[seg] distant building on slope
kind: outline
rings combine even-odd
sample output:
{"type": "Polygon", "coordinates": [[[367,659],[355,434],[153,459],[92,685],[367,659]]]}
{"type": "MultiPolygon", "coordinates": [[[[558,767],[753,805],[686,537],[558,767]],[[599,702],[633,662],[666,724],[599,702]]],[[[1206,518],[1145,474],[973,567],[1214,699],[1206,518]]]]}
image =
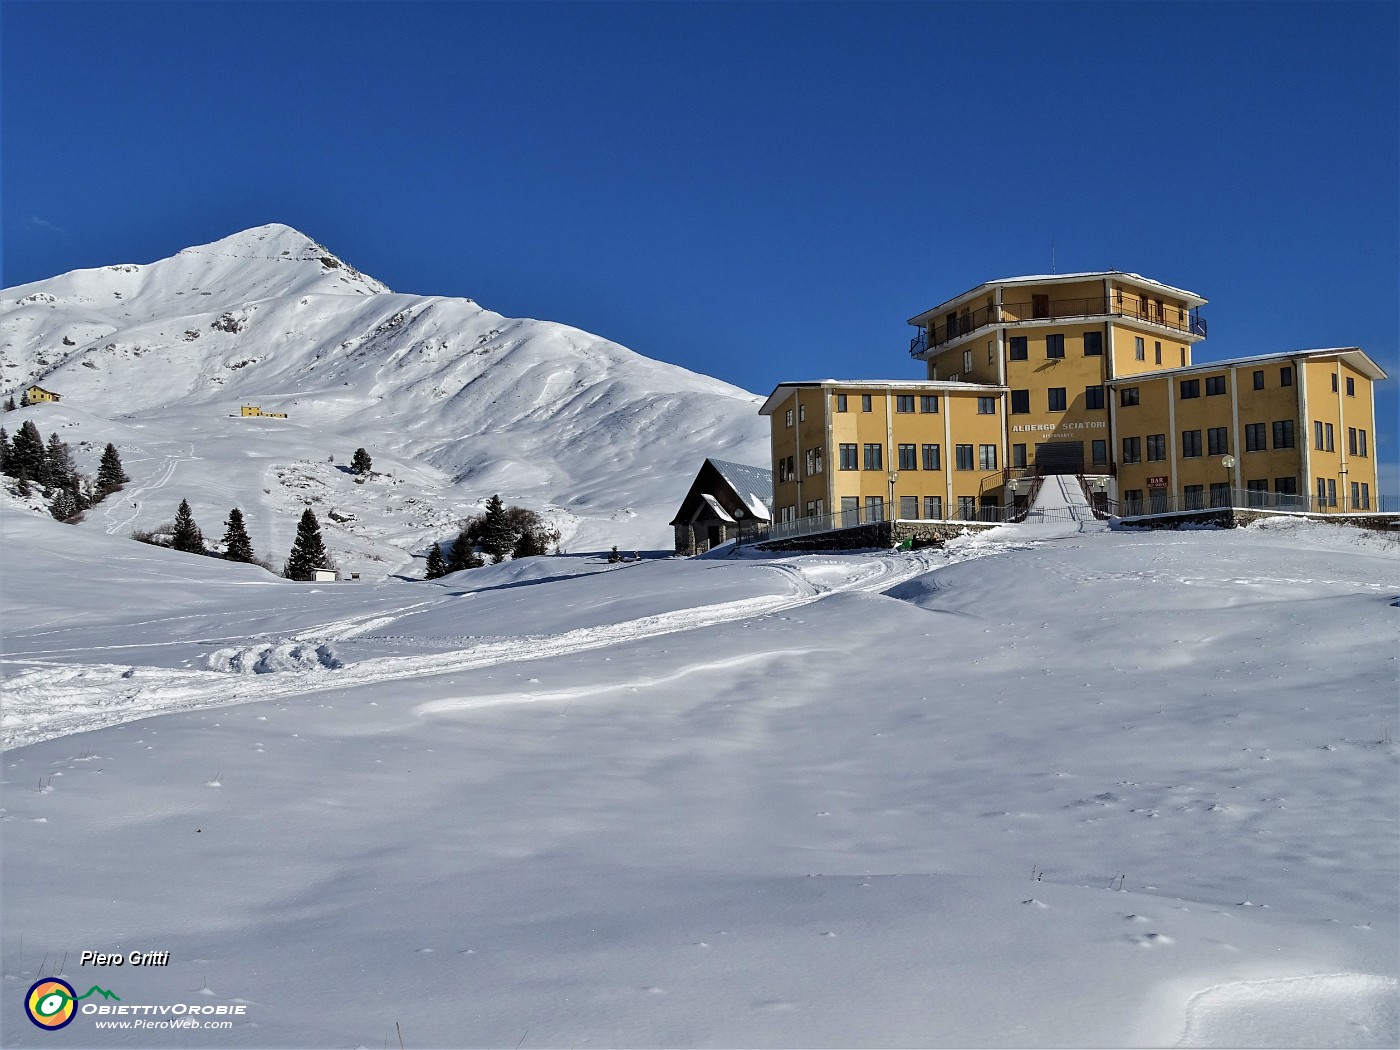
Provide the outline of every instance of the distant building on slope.
{"type": "Polygon", "coordinates": [[[31,385],[24,390],[22,402],[27,405],[37,404],[47,402],[57,402],[61,401],[61,395],[55,392],[47,390],[37,385],[31,385]]]}
{"type": "Polygon", "coordinates": [[[241,417],[248,417],[273,418],[279,418],[283,419],[288,418],[286,413],[268,412],[261,410],[260,406],[244,404],[241,409],[241,417]]]}
{"type": "Polygon", "coordinates": [[[771,522],[773,491],[772,476],[765,468],[706,458],[671,524],[675,531],[675,549],[677,554],[690,555],[701,553],[737,537],[741,524],[771,522]]]}

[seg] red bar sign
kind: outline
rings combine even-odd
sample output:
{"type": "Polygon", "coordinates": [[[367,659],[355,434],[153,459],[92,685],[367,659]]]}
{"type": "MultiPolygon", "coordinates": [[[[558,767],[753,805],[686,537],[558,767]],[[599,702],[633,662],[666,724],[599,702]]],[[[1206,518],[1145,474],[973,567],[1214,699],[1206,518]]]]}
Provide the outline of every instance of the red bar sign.
{"type": "Polygon", "coordinates": [[[1164,489],[1168,487],[1168,480],[1167,476],[1149,476],[1146,481],[1148,488],[1155,489],[1164,489]]]}

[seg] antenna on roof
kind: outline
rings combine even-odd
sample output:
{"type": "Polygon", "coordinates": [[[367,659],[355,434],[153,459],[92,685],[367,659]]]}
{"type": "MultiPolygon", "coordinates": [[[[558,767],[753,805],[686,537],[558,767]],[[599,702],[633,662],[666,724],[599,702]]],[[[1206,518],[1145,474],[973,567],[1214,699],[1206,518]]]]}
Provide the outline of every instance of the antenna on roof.
{"type": "Polygon", "coordinates": [[[1051,240],[1051,270],[1052,274],[1057,274],[1056,264],[1054,239],[1051,240]]]}

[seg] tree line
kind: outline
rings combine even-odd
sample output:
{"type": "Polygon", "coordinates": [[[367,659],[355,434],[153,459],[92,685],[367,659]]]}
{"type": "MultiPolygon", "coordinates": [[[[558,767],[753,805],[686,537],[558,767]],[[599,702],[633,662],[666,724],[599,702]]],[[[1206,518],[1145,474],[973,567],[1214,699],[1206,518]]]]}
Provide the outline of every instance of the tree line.
{"type": "MultiPolygon", "coordinates": [[[[276,571],[269,559],[258,557],[252,544],[241,509],[237,507],[231,509],[224,524],[225,532],[219,544],[223,551],[208,547],[187,500],[182,500],[167,534],[165,530],[138,530],[131,535],[134,539],[182,552],[220,558],[227,561],[260,565],[270,571],[276,571]]],[[[314,580],[316,569],[335,569],[335,565],[325,547],[317,516],[308,507],[300,518],[295,539],[281,573],[287,579],[306,582],[314,580]]]]}
{"type": "Polygon", "coordinates": [[[14,492],[27,499],[37,491],[47,501],[51,516],[60,521],[71,520],[120,489],[129,479],[123,468],[118,450],[112,443],[106,444],[95,479],[76,470],[70,447],[54,431],[45,443],[34,421],[26,420],[11,440],[5,428],[0,427],[0,474],[15,480],[14,492]]]}
{"type": "Polygon", "coordinates": [[[499,495],[492,495],[483,513],[464,519],[457,536],[445,553],[440,543],[434,543],[427,557],[425,579],[436,579],[453,572],[485,565],[484,553],[496,565],[508,557],[519,558],[545,555],[557,550],[560,532],[554,529],[536,512],[523,507],[505,505],[499,495]]]}

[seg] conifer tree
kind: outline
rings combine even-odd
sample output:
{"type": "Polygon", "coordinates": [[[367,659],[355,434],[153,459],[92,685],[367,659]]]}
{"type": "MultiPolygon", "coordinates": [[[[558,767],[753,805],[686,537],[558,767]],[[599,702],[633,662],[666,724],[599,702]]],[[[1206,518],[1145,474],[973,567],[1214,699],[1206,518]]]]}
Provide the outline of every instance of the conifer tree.
{"type": "Polygon", "coordinates": [[[69,488],[75,478],[76,472],[68,445],[62,441],[57,433],[52,432],[45,448],[45,460],[48,472],[48,482],[52,487],[69,488]]]}
{"type": "Polygon", "coordinates": [[[370,473],[372,468],[372,461],[370,456],[365,449],[362,447],[356,449],[353,455],[351,463],[351,472],[357,475],[364,475],[370,473]]]}
{"type": "Polygon", "coordinates": [[[172,549],[183,552],[201,554],[205,552],[202,533],[193,519],[192,512],[186,500],[182,500],[176,514],[171,545],[172,549]]]}
{"type": "Polygon", "coordinates": [[[426,560],[425,579],[431,580],[440,578],[448,573],[447,563],[442,553],[440,544],[435,542],[430,550],[426,560]]]}
{"type": "Polygon", "coordinates": [[[32,403],[27,389],[21,394],[20,405],[22,407],[29,407],[32,403]]]}
{"type": "Polygon", "coordinates": [[[295,540],[282,575],[291,580],[309,581],[314,579],[314,570],[318,568],[333,568],[322,539],[318,520],[308,506],[300,519],[295,540]]]}
{"type": "Polygon", "coordinates": [[[4,427],[0,427],[0,474],[8,474],[7,465],[10,453],[9,435],[4,427]]]}
{"type": "Polygon", "coordinates": [[[12,441],[10,454],[7,458],[7,469],[16,477],[21,470],[25,473],[27,480],[42,482],[42,476],[45,472],[45,451],[43,441],[37,427],[32,420],[26,420],[12,441]]]}
{"type": "Polygon", "coordinates": [[[61,488],[54,496],[50,504],[50,513],[53,518],[60,521],[65,521],[79,512],[71,492],[68,488],[61,488]]]}
{"type": "Polygon", "coordinates": [[[103,453],[100,463],[97,478],[97,491],[104,497],[120,489],[124,483],[130,480],[123,468],[118,450],[112,443],[108,443],[103,453]]]}
{"type": "Polygon", "coordinates": [[[481,533],[481,547],[491,556],[493,563],[500,563],[514,548],[517,537],[499,495],[493,495],[488,502],[483,519],[481,533]]]}
{"type": "Polygon", "coordinates": [[[445,572],[450,573],[484,566],[484,560],[475,549],[477,534],[480,530],[480,519],[473,518],[465,521],[453,545],[450,553],[445,560],[445,572]]]}
{"type": "Polygon", "coordinates": [[[10,395],[7,399],[4,407],[7,412],[16,410],[16,405],[15,400],[13,395],[10,395]]]}
{"type": "Polygon", "coordinates": [[[21,497],[30,497],[31,491],[27,472],[22,468],[18,471],[17,480],[18,482],[16,492],[21,497]]]}
{"type": "Polygon", "coordinates": [[[222,542],[225,548],[223,556],[225,560],[247,563],[252,563],[256,560],[254,550],[247,532],[241,510],[236,507],[230,510],[226,525],[226,530],[222,542]]]}

